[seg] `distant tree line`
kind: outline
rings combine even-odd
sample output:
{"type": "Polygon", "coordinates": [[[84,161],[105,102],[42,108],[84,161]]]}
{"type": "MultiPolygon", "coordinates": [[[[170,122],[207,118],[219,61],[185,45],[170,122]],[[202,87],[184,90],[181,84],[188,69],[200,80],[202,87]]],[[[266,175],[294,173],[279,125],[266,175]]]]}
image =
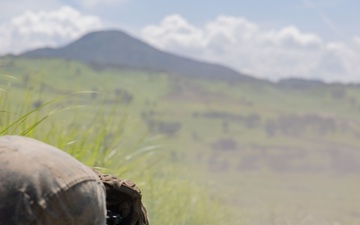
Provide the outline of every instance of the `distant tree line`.
{"type": "Polygon", "coordinates": [[[283,135],[292,135],[297,136],[309,132],[314,132],[320,135],[324,135],[336,132],[337,128],[336,121],[332,118],[326,118],[319,115],[313,114],[300,115],[296,115],[290,114],[292,115],[280,115],[278,118],[266,120],[264,127],[265,131],[268,136],[273,136],[278,134],[283,135]]]}
{"type": "Polygon", "coordinates": [[[173,121],[162,121],[148,118],[144,120],[149,130],[154,133],[165,134],[163,135],[171,136],[175,135],[181,128],[181,123],[173,121]]]}
{"type": "Polygon", "coordinates": [[[207,112],[198,113],[200,112],[195,112],[192,114],[193,118],[200,118],[198,117],[213,119],[221,119],[224,121],[223,125],[225,130],[226,128],[227,130],[226,126],[228,126],[228,122],[237,122],[242,123],[245,127],[250,128],[254,128],[260,125],[261,125],[261,118],[258,114],[254,113],[249,114],[247,115],[235,114],[226,112],[218,111],[205,111],[207,112]]]}

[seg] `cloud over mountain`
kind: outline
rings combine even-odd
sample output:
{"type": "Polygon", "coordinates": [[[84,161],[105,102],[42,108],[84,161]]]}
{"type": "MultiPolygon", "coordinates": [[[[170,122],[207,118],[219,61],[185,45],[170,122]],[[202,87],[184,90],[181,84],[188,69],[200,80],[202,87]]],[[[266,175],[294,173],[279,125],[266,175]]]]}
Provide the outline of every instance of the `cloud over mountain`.
{"type": "Polygon", "coordinates": [[[316,34],[303,32],[294,26],[287,26],[280,29],[266,29],[244,18],[221,15],[201,26],[195,26],[179,15],[174,14],[166,17],[158,24],[149,25],[142,30],[142,38],[162,49],[168,50],[192,57],[196,57],[232,66],[243,72],[252,74],[260,77],[274,80],[290,76],[297,77],[328,80],[329,81],[348,81],[355,80],[360,81],[359,71],[360,51],[356,50],[360,41],[358,36],[346,43],[342,42],[336,43],[326,41],[316,34]]]}
{"type": "Polygon", "coordinates": [[[0,53],[8,52],[17,53],[27,49],[49,46],[56,46],[64,44],[90,31],[99,29],[103,27],[101,20],[97,16],[86,15],[68,6],[63,6],[57,10],[51,11],[38,11],[40,12],[27,11],[21,15],[14,18],[9,22],[4,24],[0,24],[0,39],[2,40],[0,44],[0,53]]]}

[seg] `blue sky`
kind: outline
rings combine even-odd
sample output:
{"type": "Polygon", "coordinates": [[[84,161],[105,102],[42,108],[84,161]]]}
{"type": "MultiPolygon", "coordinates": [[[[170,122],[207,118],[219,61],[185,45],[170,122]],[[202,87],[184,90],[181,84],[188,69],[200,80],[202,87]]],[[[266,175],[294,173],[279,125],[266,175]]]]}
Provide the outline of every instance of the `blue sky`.
{"type": "Polygon", "coordinates": [[[93,7],[85,7],[74,0],[68,0],[64,2],[83,11],[98,15],[107,21],[126,25],[138,28],[149,24],[158,22],[166,16],[170,14],[176,13],[181,15],[188,20],[197,25],[205,23],[221,14],[242,17],[266,26],[279,28],[288,25],[295,25],[305,32],[317,32],[326,39],[342,39],[352,35],[358,34],[360,17],[360,1],[352,0],[277,0],[273,1],[255,0],[250,1],[238,0],[219,0],[215,1],[195,0],[170,1],[158,0],[136,0],[120,1],[116,4],[100,4],[93,7]]]}
{"type": "Polygon", "coordinates": [[[360,0],[270,0],[266,1],[222,0],[213,1],[197,0],[168,1],[158,0],[1,0],[0,17],[0,54],[11,52],[16,53],[38,47],[63,45],[92,30],[115,28],[122,29],[147,42],[161,49],[194,58],[220,63],[257,77],[273,80],[289,77],[299,77],[309,79],[319,79],[327,81],[360,82],[360,0]]]}

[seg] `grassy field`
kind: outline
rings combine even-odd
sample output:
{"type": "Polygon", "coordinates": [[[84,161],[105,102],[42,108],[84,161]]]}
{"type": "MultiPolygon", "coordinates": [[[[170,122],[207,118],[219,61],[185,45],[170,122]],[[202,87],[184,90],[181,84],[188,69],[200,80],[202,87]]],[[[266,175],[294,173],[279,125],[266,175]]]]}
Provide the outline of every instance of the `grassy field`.
{"type": "Polygon", "coordinates": [[[360,88],[356,86],[331,85],[315,87],[287,87],[266,83],[244,83],[222,80],[207,80],[159,73],[109,69],[98,70],[73,62],[58,60],[33,60],[2,58],[0,63],[0,131],[4,134],[20,134],[35,137],[69,152],[87,165],[109,169],[112,173],[135,180],[143,190],[145,202],[149,209],[152,224],[277,224],[307,224],[311,225],[332,224],[360,224],[360,150],[360,117],[360,88]]]}

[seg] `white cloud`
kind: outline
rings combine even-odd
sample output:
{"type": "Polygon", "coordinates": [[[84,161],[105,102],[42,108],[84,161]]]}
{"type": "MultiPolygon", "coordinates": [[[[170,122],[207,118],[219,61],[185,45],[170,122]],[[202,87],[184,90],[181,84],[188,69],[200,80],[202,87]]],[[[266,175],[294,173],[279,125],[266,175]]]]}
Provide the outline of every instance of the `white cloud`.
{"type": "Polygon", "coordinates": [[[360,51],[360,36],[357,36],[353,37],[353,42],[355,46],[356,49],[357,47],[360,51]]]}
{"type": "Polygon", "coordinates": [[[99,6],[108,5],[117,5],[126,3],[129,0],[78,0],[78,1],[83,7],[88,8],[94,8],[99,6]]]}
{"type": "Polygon", "coordinates": [[[142,38],[152,44],[162,49],[192,57],[224,64],[244,72],[263,78],[274,80],[291,76],[316,79],[322,79],[328,81],[360,81],[360,64],[360,37],[355,37],[350,43],[338,42],[327,42],[314,33],[306,33],[301,31],[295,26],[289,26],[276,30],[267,30],[255,23],[243,18],[232,17],[223,15],[201,26],[195,26],[179,15],[171,15],[164,18],[162,22],[156,25],[150,25],[144,28],[141,33],[142,38]]]}
{"type": "Polygon", "coordinates": [[[162,48],[167,48],[171,45],[172,50],[179,51],[190,51],[197,52],[197,49],[202,49],[205,43],[203,39],[203,33],[201,30],[190,24],[184,19],[180,16],[176,14],[167,17],[163,20],[159,26],[155,25],[150,25],[144,28],[142,32],[144,34],[150,34],[149,39],[160,38],[156,41],[152,41],[158,46],[162,48]]]}
{"type": "Polygon", "coordinates": [[[276,30],[261,33],[261,35],[258,35],[259,40],[263,39],[263,41],[267,42],[272,45],[292,48],[302,48],[306,47],[313,48],[319,47],[323,44],[321,38],[314,34],[308,33],[303,33],[299,31],[297,27],[293,26],[289,26],[276,31],[276,30]]]}
{"type": "Polygon", "coordinates": [[[49,46],[56,46],[64,44],[86,33],[91,30],[97,30],[103,26],[101,21],[97,16],[85,15],[74,9],[68,6],[64,6],[59,9],[52,11],[42,11],[38,12],[28,11],[19,16],[14,18],[9,22],[4,24],[0,24],[0,36],[1,40],[0,47],[0,53],[18,53],[27,49],[49,46]]]}

